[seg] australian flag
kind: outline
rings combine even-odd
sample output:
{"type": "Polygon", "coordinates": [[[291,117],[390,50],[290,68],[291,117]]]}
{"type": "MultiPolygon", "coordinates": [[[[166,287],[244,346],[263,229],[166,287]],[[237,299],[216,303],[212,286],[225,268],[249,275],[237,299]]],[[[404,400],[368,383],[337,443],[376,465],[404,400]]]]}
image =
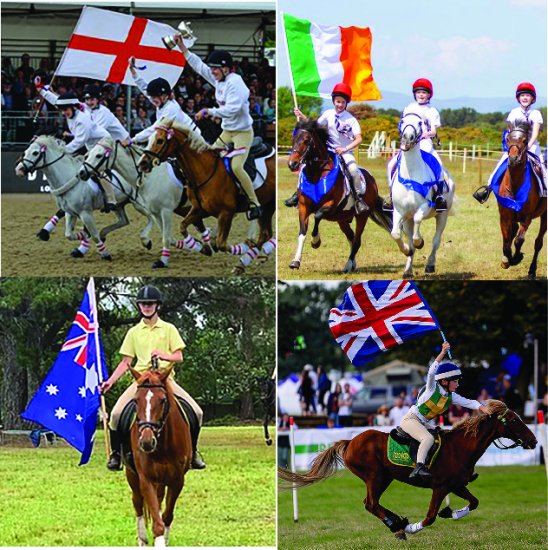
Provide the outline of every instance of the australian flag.
{"type": "Polygon", "coordinates": [[[99,330],[95,293],[94,280],[90,279],[82,302],[67,337],[55,362],[26,409],[21,415],[25,419],[39,423],[53,431],[82,453],[80,465],[86,464],[89,460],[92,451],[97,419],[97,413],[100,405],[99,384],[108,377],[99,330]]]}
{"type": "Polygon", "coordinates": [[[366,281],[353,285],[347,289],[342,304],[330,310],[329,323],[332,334],[354,366],[363,366],[380,353],[399,345],[405,341],[433,330],[439,329],[439,325],[433,313],[413,282],[396,280],[394,281],[366,281]]]}

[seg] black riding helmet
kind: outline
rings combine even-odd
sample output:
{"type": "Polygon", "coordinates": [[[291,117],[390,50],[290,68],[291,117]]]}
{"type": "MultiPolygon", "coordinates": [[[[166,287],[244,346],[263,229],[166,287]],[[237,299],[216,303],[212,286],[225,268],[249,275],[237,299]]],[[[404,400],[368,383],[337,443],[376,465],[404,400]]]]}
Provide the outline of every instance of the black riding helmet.
{"type": "Polygon", "coordinates": [[[75,93],[71,91],[62,94],[57,98],[56,106],[62,108],[68,106],[77,107],[80,103],[75,93]]]}
{"type": "Polygon", "coordinates": [[[217,68],[226,67],[231,68],[234,64],[233,59],[231,55],[228,51],[224,50],[213,50],[209,55],[206,61],[207,65],[217,68]]]}
{"type": "Polygon", "coordinates": [[[100,99],[102,95],[101,90],[98,85],[91,84],[89,84],[85,86],[84,91],[84,99],[94,98],[96,99],[100,99]]]}
{"type": "Polygon", "coordinates": [[[138,308],[140,313],[144,318],[149,319],[153,318],[158,312],[158,308],[163,302],[163,298],[161,293],[157,287],[150,285],[145,285],[138,291],[136,299],[137,304],[156,304],[156,307],[151,315],[145,315],[140,308],[138,308]]]}
{"type": "Polygon", "coordinates": [[[147,86],[147,94],[150,96],[159,97],[164,94],[171,94],[171,88],[169,82],[165,79],[160,77],[150,81],[147,86]]]}

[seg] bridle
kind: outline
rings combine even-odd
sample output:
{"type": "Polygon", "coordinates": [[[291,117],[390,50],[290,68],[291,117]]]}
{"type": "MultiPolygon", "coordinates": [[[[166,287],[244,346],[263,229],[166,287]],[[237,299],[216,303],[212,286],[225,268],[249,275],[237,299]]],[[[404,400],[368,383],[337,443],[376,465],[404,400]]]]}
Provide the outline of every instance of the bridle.
{"type": "Polygon", "coordinates": [[[38,167],[38,163],[43,159],[46,160],[46,155],[48,148],[44,143],[39,143],[40,147],[40,151],[38,156],[34,162],[27,159],[24,156],[17,161],[23,165],[24,171],[27,174],[31,173],[39,169],[43,169],[50,166],[54,164],[66,156],[66,152],[64,152],[58,157],[48,163],[46,162],[42,165],[38,167]]]}
{"type": "Polygon", "coordinates": [[[519,153],[512,158],[516,158],[518,163],[521,163],[524,152],[527,150],[527,146],[521,146],[517,144],[508,145],[509,138],[513,133],[517,133],[522,135],[527,139],[527,133],[520,129],[515,128],[509,132],[506,138],[507,143],[508,147],[508,157],[511,158],[510,152],[512,148],[516,148],[519,153]]]}
{"type": "Polygon", "coordinates": [[[406,128],[410,127],[414,130],[415,134],[415,138],[411,144],[413,145],[419,142],[422,136],[422,117],[415,113],[408,113],[402,117],[398,126],[398,129],[400,133],[400,141],[406,129],[406,128]],[[404,122],[405,118],[411,116],[418,117],[420,121],[418,128],[413,124],[404,122]]]}
{"type": "MultiPolygon", "coordinates": [[[[320,158],[316,152],[317,149],[315,145],[315,138],[314,133],[304,128],[300,128],[296,129],[296,133],[295,138],[298,138],[300,133],[305,133],[310,134],[311,138],[304,152],[300,155],[298,160],[299,164],[307,164],[307,162],[323,162],[320,166],[321,168],[331,161],[328,153],[327,158],[320,158]],[[310,153],[316,153],[316,156],[309,158],[308,157],[310,153]]],[[[290,156],[294,154],[298,156],[297,152],[294,147],[300,143],[301,139],[299,139],[292,148],[289,153],[290,156]]]]}
{"type": "MultiPolygon", "coordinates": [[[[498,438],[493,441],[495,446],[499,449],[504,450],[511,449],[515,448],[519,446],[523,447],[523,440],[519,439],[511,445],[507,446],[502,443],[497,441],[498,438]]],[[[517,419],[507,420],[506,415],[509,411],[508,407],[503,413],[497,416],[497,420],[501,422],[505,427],[508,422],[513,422],[517,419]]]]}
{"type": "Polygon", "coordinates": [[[112,167],[114,165],[117,155],[118,148],[119,142],[116,142],[114,149],[105,145],[99,141],[96,145],[100,145],[104,150],[105,148],[105,153],[103,157],[95,167],[86,161],[83,162],[82,166],[84,167],[93,174],[101,178],[101,173],[100,169],[103,165],[103,164],[107,163],[105,170],[109,170],[108,164],[109,158],[113,155],[112,162],[112,167]]]}
{"type": "Polygon", "coordinates": [[[144,421],[137,419],[137,424],[140,437],[143,431],[143,430],[147,428],[151,429],[156,439],[158,440],[165,425],[169,412],[169,400],[166,388],[161,384],[144,384],[136,386],[138,389],[161,388],[165,394],[166,399],[163,405],[163,412],[159,422],[144,421]]]}
{"type": "MultiPolygon", "coordinates": [[[[155,130],[161,129],[166,133],[166,137],[165,141],[162,145],[159,152],[154,152],[149,150],[145,148],[143,151],[143,154],[157,159],[161,162],[165,161],[164,156],[166,151],[170,144],[171,139],[175,138],[175,132],[173,128],[169,128],[166,126],[160,125],[155,128],[155,130]]],[[[188,139],[187,135],[186,138],[181,144],[182,146],[188,139]]]]}

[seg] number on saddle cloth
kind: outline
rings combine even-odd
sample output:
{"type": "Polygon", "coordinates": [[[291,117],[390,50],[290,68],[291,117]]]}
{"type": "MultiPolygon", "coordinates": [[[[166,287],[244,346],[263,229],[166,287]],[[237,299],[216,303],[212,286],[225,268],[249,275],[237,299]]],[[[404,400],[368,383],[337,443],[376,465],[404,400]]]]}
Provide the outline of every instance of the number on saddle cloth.
{"type": "MultiPolygon", "coordinates": [[[[413,467],[416,466],[416,461],[419,442],[414,439],[398,427],[392,430],[389,435],[387,445],[387,457],[390,462],[397,465],[413,467]]],[[[434,443],[427,454],[426,463],[428,467],[432,465],[437,457],[441,447],[441,434],[439,430],[428,430],[434,437],[434,443]]]]}

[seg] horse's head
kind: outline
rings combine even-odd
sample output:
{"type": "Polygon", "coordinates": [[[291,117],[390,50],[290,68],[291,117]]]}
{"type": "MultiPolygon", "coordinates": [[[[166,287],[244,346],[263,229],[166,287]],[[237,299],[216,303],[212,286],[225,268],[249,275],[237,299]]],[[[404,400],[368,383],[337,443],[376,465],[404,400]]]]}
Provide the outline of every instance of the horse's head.
{"type": "Polygon", "coordinates": [[[166,423],[169,412],[169,400],[170,390],[167,386],[167,379],[173,369],[171,367],[162,371],[152,370],[140,373],[134,369],[130,369],[138,384],[135,398],[137,413],[137,424],[139,436],[138,440],[140,449],[146,453],[151,453],[156,450],[161,433],[166,423]]]}
{"type": "Polygon", "coordinates": [[[18,177],[23,177],[41,168],[47,164],[46,155],[47,155],[49,146],[54,143],[54,139],[47,136],[34,136],[29,145],[20,158],[19,158],[15,167],[15,172],[18,177]]]}
{"type": "Polygon", "coordinates": [[[326,157],[327,153],[328,131],[323,127],[318,125],[316,120],[307,120],[309,121],[300,122],[295,129],[293,134],[292,145],[288,160],[288,167],[293,172],[298,171],[299,165],[320,160],[320,157],[326,157]]]}
{"type": "Polygon", "coordinates": [[[403,151],[408,151],[416,145],[420,140],[422,136],[422,118],[418,115],[414,113],[408,113],[401,118],[398,129],[400,133],[400,149],[403,151]]]}
{"type": "Polygon", "coordinates": [[[510,166],[513,166],[524,163],[526,158],[526,152],[528,148],[529,132],[530,128],[528,123],[522,122],[518,122],[510,128],[506,138],[506,142],[508,149],[508,161],[510,166]]]}
{"type": "Polygon", "coordinates": [[[79,178],[83,180],[87,180],[94,174],[100,175],[113,166],[115,159],[116,146],[113,139],[109,136],[102,139],[86,154],[85,159],[78,173],[79,178]]]}
{"type": "Polygon", "coordinates": [[[519,415],[510,409],[502,402],[494,400],[488,400],[487,405],[492,412],[490,416],[497,420],[496,433],[496,438],[504,438],[511,439],[514,443],[510,448],[520,446],[526,449],[534,449],[538,442],[535,436],[525,424],[519,415]]]}
{"type": "Polygon", "coordinates": [[[150,172],[154,166],[157,166],[168,158],[175,155],[178,146],[178,142],[173,123],[173,119],[169,119],[164,116],[159,122],[155,129],[154,133],[150,137],[146,147],[138,162],[138,166],[140,170],[146,173],[150,172]]]}

